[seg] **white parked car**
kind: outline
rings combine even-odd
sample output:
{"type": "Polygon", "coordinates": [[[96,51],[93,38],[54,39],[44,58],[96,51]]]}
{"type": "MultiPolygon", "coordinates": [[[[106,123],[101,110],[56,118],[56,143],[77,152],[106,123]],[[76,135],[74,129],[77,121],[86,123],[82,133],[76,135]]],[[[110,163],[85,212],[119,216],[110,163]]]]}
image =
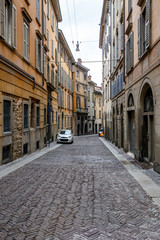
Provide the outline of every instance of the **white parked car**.
{"type": "Polygon", "coordinates": [[[73,137],[72,132],[73,131],[64,129],[60,131],[57,137],[57,143],[73,143],[73,137]]]}

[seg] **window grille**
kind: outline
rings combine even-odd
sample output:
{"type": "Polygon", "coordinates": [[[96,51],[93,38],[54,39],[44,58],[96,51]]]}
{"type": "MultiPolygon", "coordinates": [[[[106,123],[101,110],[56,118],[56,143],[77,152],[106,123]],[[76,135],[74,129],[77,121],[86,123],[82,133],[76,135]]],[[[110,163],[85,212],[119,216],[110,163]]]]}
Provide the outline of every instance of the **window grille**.
{"type": "Polygon", "coordinates": [[[4,100],[3,105],[3,131],[6,132],[10,132],[11,130],[11,101],[7,100],[4,100]]]}
{"type": "Polygon", "coordinates": [[[37,106],[37,126],[40,126],[40,108],[41,107],[37,106]]]}
{"type": "Polygon", "coordinates": [[[2,160],[2,164],[6,164],[6,163],[10,162],[11,158],[11,145],[7,145],[9,146],[5,146],[3,147],[2,160]]]}
{"type": "Polygon", "coordinates": [[[28,104],[24,104],[24,127],[25,129],[28,128],[28,104]]]}

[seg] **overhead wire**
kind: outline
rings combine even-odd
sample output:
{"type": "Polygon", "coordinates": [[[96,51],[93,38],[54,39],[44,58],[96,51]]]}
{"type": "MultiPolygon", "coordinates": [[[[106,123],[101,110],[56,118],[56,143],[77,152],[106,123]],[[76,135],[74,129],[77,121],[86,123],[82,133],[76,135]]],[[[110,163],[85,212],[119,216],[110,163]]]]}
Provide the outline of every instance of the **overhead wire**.
{"type": "Polygon", "coordinates": [[[74,46],[74,41],[72,29],[70,16],[69,11],[68,0],[66,0],[67,9],[69,21],[70,28],[72,41],[72,42],[74,46]]]}

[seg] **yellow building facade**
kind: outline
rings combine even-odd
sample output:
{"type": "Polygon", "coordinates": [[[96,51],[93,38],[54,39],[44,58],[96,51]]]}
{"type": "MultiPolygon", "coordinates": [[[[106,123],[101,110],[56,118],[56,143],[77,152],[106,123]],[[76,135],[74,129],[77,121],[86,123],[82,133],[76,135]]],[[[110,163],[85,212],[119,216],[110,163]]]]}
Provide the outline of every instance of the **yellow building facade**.
{"type": "Polygon", "coordinates": [[[0,3],[0,75],[0,164],[6,163],[22,156],[26,154],[31,153],[46,146],[47,140],[54,140],[57,128],[56,111],[58,116],[57,90],[58,74],[57,50],[58,48],[58,22],[62,20],[59,3],[58,1],[32,1],[28,0],[22,1],[15,0],[11,1],[5,0],[1,0],[0,3]]]}
{"type": "Polygon", "coordinates": [[[87,103],[88,89],[88,83],[87,78],[88,80],[88,73],[89,69],[82,65],[82,63],[81,59],[78,59],[78,62],[75,63],[75,86],[74,105],[74,118],[75,130],[74,130],[76,135],[83,135],[88,133],[88,107],[87,103]]]}
{"type": "Polygon", "coordinates": [[[71,129],[73,132],[73,95],[74,89],[73,66],[75,62],[74,58],[68,45],[64,35],[62,31],[60,29],[58,33],[59,35],[59,50],[58,55],[59,63],[58,67],[59,71],[58,94],[58,132],[62,129],[71,129]]]}

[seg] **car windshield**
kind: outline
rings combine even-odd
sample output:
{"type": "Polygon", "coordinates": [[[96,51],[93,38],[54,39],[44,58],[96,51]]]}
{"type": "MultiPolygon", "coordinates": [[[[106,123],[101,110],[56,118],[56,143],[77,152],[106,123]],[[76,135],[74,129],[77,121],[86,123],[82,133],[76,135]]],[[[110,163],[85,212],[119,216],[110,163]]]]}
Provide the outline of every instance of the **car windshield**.
{"type": "Polygon", "coordinates": [[[60,134],[64,134],[67,135],[71,134],[71,131],[69,130],[61,130],[60,134]]]}

